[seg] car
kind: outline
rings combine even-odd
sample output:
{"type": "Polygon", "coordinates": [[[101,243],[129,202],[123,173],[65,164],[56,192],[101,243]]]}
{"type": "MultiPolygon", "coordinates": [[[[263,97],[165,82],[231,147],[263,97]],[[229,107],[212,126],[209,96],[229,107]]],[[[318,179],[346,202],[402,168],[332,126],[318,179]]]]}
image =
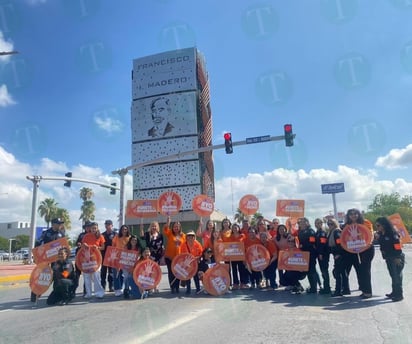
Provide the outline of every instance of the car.
{"type": "Polygon", "coordinates": [[[0,250],[0,260],[10,260],[10,257],[9,253],[3,250],[0,250]]]}
{"type": "Polygon", "coordinates": [[[14,255],[15,255],[16,259],[24,259],[24,257],[28,257],[29,250],[27,249],[19,249],[21,250],[17,250],[14,255]]]}

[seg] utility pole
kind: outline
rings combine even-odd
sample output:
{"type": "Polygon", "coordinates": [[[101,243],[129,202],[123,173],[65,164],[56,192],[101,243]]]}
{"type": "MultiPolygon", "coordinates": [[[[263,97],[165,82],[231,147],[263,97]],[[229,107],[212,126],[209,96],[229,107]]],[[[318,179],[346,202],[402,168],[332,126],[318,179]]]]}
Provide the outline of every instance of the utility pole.
{"type": "Polygon", "coordinates": [[[46,177],[40,176],[26,176],[27,179],[33,182],[33,186],[32,207],[31,212],[30,235],[30,239],[29,246],[30,250],[29,255],[29,264],[33,263],[31,251],[35,247],[36,233],[37,211],[37,199],[38,189],[40,185],[40,180],[52,180],[73,181],[77,181],[85,183],[94,184],[110,189],[120,190],[120,188],[112,185],[91,180],[85,179],[66,177],[58,177],[50,176],[46,177]]]}
{"type": "MultiPolygon", "coordinates": [[[[119,221],[123,224],[125,220],[124,209],[125,194],[124,191],[124,179],[126,174],[131,170],[137,169],[159,163],[178,160],[185,156],[224,148],[227,150],[228,143],[226,142],[229,137],[226,135],[224,144],[206,146],[193,150],[181,152],[151,160],[132,165],[112,171],[112,174],[120,176],[121,183],[120,188],[120,198],[119,221]]],[[[292,125],[288,124],[290,131],[288,138],[286,135],[274,136],[267,135],[247,138],[244,140],[233,142],[231,140],[231,134],[230,137],[230,147],[236,146],[274,141],[279,141],[288,139],[289,143],[288,147],[293,145],[293,139],[297,135],[292,133],[292,125]]]]}

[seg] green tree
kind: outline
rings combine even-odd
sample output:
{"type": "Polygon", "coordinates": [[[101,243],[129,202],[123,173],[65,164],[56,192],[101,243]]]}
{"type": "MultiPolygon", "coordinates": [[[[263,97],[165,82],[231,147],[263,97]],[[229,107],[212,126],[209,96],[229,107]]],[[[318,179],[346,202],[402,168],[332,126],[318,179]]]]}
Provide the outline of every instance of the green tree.
{"type": "Polygon", "coordinates": [[[247,215],[242,212],[240,208],[237,208],[236,212],[234,216],[234,220],[238,223],[241,224],[244,219],[247,219],[247,215]]]}
{"type": "Polygon", "coordinates": [[[368,207],[368,211],[364,215],[365,217],[374,223],[377,218],[381,216],[389,216],[395,213],[399,213],[408,231],[410,232],[410,228],[412,228],[412,196],[404,195],[406,196],[401,197],[399,193],[393,193],[391,194],[380,194],[376,195],[373,201],[368,207]]]}
{"type": "Polygon", "coordinates": [[[80,189],[80,197],[83,201],[83,203],[81,207],[81,214],[78,220],[82,220],[84,222],[96,219],[94,214],[96,210],[96,208],[94,202],[90,200],[94,195],[93,190],[89,188],[85,187],[84,187],[80,189]]]}
{"type": "Polygon", "coordinates": [[[51,220],[55,217],[57,217],[57,212],[58,206],[57,208],[58,203],[52,198],[47,198],[41,202],[38,208],[38,212],[41,217],[43,217],[47,225],[48,228],[50,225],[51,220]]]}
{"type": "Polygon", "coordinates": [[[15,244],[16,242],[15,250],[21,249],[21,248],[25,247],[29,247],[29,243],[30,237],[27,235],[23,235],[24,234],[20,235],[16,235],[15,238],[15,244]]]}

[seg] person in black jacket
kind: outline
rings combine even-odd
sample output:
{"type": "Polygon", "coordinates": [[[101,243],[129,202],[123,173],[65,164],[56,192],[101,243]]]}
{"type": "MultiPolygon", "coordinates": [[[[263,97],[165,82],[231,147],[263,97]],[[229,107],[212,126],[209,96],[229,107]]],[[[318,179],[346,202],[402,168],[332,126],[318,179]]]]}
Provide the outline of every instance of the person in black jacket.
{"type": "Polygon", "coordinates": [[[337,297],[350,294],[349,283],[347,268],[347,260],[345,257],[348,253],[342,248],[341,243],[341,230],[338,221],[335,219],[328,219],[327,224],[329,228],[328,241],[328,246],[331,254],[333,255],[334,259],[333,275],[336,281],[335,290],[331,296],[333,297],[337,297]]]}
{"type": "Polygon", "coordinates": [[[402,282],[403,276],[402,272],[405,264],[405,256],[401,249],[400,236],[390,221],[385,217],[380,217],[375,221],[375,226],[377,230],[376,236],[379,243],[383,259],[385,259],[388,271],[392,280],[392,292],[386,295],[387,297],[392,299],[392,301],[399,301],[403,300],[403,291],[402,282]]]}
{"type": "Polygon", "coordinates": [[[331,292],[330,286],[329,267],[329,259],[330,253],[329,253],[327,233],[323,228],[323,219],[315,219],[315,226],[317,229],[315,236],[317,259],[320,269],[323,281],[323,288],[319,289],[319,294],[330,294],[331,292]]]}
{"type": "Polygon", "coordinates": [[[70,252],[67,247],[61,247],[58,252],[58,260],[51,265],[53,272],[53,290],[48,297],[47,302],[48,305],[62,304],[64,305],[69,303],[75,296],[75,291],[76,275],[73,264],[69,259],[70,252]]]}
{"type": "MultiPolygon", "coordinates": [[[[35,247],[37,247],[59,239],[65,237],[65,231],[63,226],[64,222],[61,218],[55,218],[51,220],[52,227],[48,228],[47,230],[43,231],[40,237],[35,243],[35,247]]],[[[30,298],[31,302],[37,302],[38,296],[32,292],[31,291],[31,296],[30,298]]]]}
{"type": "Polygon", "coordinates": [[[302,251],[307,251],[310,253],[309,264],[309,268],[307,276],[310,286],[306,291],[308,293],[317,293],[317,283],[316,260],[317,255],[316,250],[316,246],[315,231],[311,227],[308,219],[304,217],[298,219],[298,225],[299,229],[298,233],[299,247],[302,251]]]}

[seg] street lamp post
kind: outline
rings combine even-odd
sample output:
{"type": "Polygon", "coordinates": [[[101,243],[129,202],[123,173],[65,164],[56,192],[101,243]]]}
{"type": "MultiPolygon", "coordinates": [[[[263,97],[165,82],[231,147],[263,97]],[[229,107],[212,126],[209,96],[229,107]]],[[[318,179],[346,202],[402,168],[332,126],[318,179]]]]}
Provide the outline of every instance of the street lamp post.
{"type": "Polygon", "coordinates": [[[16,239],[14,238],[10,238],[8,239],[9,241],[9,262],[11,258],[11,251],[12,241],[16,241],[16,239]]]}

